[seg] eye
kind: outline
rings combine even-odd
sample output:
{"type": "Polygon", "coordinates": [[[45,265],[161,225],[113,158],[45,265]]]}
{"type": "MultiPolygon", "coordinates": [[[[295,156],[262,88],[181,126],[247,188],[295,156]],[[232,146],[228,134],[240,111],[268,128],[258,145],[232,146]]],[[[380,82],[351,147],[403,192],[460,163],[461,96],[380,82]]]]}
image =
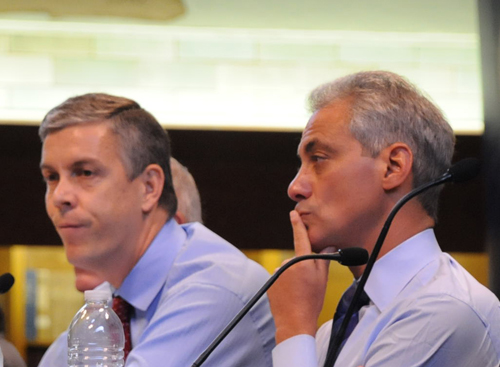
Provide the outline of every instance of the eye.
{"type": "Polygon", "coordinates": [[[317,155],[313,155],[310,157],[311,161],[316,162],[317,162],[321,161],[325,159],[325,157],[317,155]]]}
{"type": "Polygon", "coordinates": [[[79,168],[74,171],[74,176],[79,177],[91,177],[94,175],[94,171],[87,169],[83,169],[79,168]]]}
{"type": "Polygon", "coordinates": [[[48,183],[48,182],[52,182],[57,181],[59,177],[58,174],[54,173],[46,173],[42,175],[44,176],[43,177],[44,181],[48,183]]]}

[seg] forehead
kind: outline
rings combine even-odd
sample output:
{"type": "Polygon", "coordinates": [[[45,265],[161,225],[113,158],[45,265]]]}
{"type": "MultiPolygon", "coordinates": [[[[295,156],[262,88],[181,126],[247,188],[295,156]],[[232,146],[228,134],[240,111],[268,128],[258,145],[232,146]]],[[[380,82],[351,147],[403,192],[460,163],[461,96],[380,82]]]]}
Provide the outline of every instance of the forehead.
{"type": "Polygon", "coordinates": [[[119,148],[118,139],[107,124],[100,123],[85,124],[69,126],[60,130],[54,131],[47,135],[44,141],[42,149],[42,164],[49,160],[52,162],[57,162],[63,159],[106,158],[107,159],[113,159],[119,156],[119,148]]]}
{"type": "Polygon", "coordinates": [[[309,120],[302,134],[301,141],[299,145],[299,151],[307,152],[316,147],[320,146],[324,148],[334,143],[341,144],[348,141],[355,140],[350,131],[349,127],[351,116],[350,103],[341,101],[325,107],[319,110],[315,111],[309,120]]]}

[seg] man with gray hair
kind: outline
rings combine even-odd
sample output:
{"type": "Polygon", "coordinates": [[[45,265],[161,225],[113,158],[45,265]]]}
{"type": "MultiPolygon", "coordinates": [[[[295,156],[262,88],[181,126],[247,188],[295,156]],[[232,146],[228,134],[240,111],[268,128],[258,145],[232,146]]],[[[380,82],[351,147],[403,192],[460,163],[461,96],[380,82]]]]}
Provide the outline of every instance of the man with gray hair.
{"type": "Polygon", "coordinates": [[[202,216],[202,212],[200,195],[197,186],[193,177],[187,168],[178,162],[175,158],[171,157],[170,162],[172,172],[173,184],[178,203],[177,213],[173,216],[179,224],[194,222],[198,222],[203,223],[202,216]]]}
{"type": "MultiPolygon", "coordinates": [[[[336,350],[329,344],[330,338],[336,336],[365,266],[350,266],[355,279],[340,301],[334,318],[316,331],[316,325],[326,290],[328,262],[323,260],[301,262],[288,269],[268,292],[276,327],[276,347],[273,351],[273,367],[310,367],[323,366],[358,367],[446,366],[498,367],[500,360],[500,303],[492,293],[480,284],[452,258],[440,250],[433,230],[437,217],[439,188],[434,188],[409,201],[397,214],[381,249],[342,341],[336,350]]],[[[349,75],[317,88],[310,95],[311,117],[302,135],[298,150],[301,166],[288,189],[288,196],[298,204],[290,214],[296,255],[305,255],[312,251],[321,253],[361,246],[371,253],[388,215],[399,199],[416,187],[440,177],[450,167],[454,146],[453,131],[438,108],[404,78],[390,72],[374,71],[349,75]]]]}

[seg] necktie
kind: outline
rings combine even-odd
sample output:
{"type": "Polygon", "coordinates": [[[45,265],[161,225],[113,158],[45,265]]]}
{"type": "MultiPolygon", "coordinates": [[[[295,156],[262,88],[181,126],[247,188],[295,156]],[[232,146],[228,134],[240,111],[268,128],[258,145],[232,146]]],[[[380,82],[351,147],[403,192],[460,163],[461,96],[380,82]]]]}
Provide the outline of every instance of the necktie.
{"type": "MultiPolygon", "coordinates": [[[[330,344],[330,349],[332,346],[332,341],[338,333],[345,317],[350,304],[355,294],[358,283],[354,282],[344,293],[338,305],[334,316],[330,344]]],[[[359,311],[361,308],[369,303],[369,298],[363,289],[363,291],[354,309],[354,312],[348,324],[344,335],[336,354],[337,356],[342,349],[345,343],[359,321],[359,311]]]]}
{"type": "Polygon", "coordinates": [[[124,356],[124,362],[132,348],[130,326],[130,318],[134,309],[129,303],[119,296],[113,297],[113,303],[112,307],[116,314],[117,314],[123,325],[125,337],[124,356]]]}

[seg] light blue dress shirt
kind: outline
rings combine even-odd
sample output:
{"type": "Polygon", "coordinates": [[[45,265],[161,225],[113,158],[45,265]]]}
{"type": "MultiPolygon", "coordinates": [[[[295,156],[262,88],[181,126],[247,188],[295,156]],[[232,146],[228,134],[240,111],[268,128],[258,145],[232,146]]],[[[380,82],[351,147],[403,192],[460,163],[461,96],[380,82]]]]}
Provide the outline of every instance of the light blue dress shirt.
{"type": "MultiPolygon", "coordinates": [[[[370,298],[370,304],[360,309],[360,320],[341,352],[335,365],[341,367],[414,367],[418,366],[435,367],[498,367],[500,362],[500,303],[493,293],[479,283],[451,257],[440,250],[433,231],[429,229],[404,242],[376,262],[364,289],[370,298]]],[[[316,337],[301,335],[285,340],[273,350],[274,367],[309,367],[324,366],[331,328],[331,320],[318,330],[316,337]]]]}
{"type": "MultiPolygon", "coordinates": [[[[190,367],[195,360],[264,283],[270,275],[259,265],[245,257],[240,251],[199,223],[195,223],[179,226],[174,220],[170,220],[159,233],[137,264],[114,293],[128,301],[135,309],[135,317],[131,319],[132,349],[126,362],[126,367],[190,367]]],[[[267,299],[263,298],[257,303],[206,361],[203,365],[207,367],[263,366],[272,367],[271,352],[274,345],[274,326],[267,299]]],[[[67,333],[63,333],[51,346],[45,354],[39,366],[44,367],[67,367],[67,333]]]]}

